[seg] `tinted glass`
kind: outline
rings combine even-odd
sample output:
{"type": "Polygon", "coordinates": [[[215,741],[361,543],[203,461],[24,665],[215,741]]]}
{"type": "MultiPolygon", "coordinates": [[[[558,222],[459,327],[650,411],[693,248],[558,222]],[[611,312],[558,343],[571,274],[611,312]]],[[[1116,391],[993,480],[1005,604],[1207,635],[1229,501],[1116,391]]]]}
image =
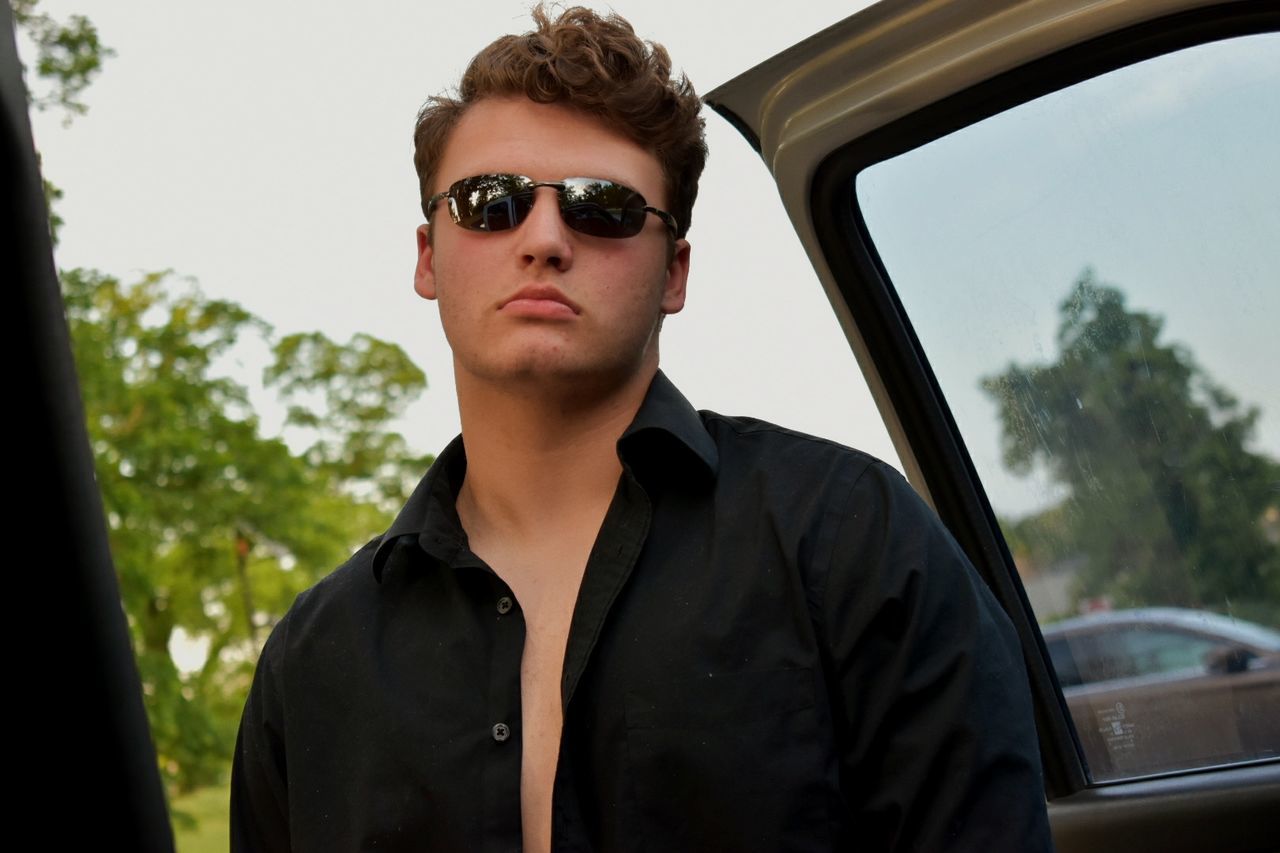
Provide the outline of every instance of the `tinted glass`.
{"type": "Polygon", "coordinates": [[[1265,34],[1208,44],[1135,64],[1016,107],[863,171],[854,192],[875,246],[924,348],[982,479],[1050,648],[1094,778],[1104,780],[1280,755],[1280,671],[1273,656],[1242,653],[1239,643],[1210,631],[1215,612],[1237,626],[1280,624],[1280,347],[1275,331],[1280,295],[1280,36],[1265,34]],[[1094,631],[1055,630],[1054,624],[1086,612],[1102,612],[1094,631]],[[1249,665],[1208,667],[1214,653],[1249,665]]]}
{"type": "Polygon", "coordinates": [[[562,206],[566,220],[576,230],[595,236],[614,237],[635,235],[643,227],[645,215],[643,198],[628,188],[605,181],[598,181],[576,178],[566,180],[562,206]]]}

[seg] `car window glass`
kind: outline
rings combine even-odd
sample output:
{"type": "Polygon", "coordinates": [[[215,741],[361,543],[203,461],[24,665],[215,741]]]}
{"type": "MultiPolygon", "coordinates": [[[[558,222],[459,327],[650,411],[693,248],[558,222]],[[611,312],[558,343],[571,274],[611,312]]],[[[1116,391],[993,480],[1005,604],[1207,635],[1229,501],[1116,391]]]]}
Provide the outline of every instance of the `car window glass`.
{"type": "Polygon", "coordinates": [[[1134,661],[1137,672],[1141,675],[1184,671],[1203,668],[1205,657],[1217,644],[1207,638],[1193,636],[1178,632],[1159,630],[1135,630],[1125,634],[1128,656],[1134,661]]]}
{"type": "Polygon", "coordinates": [[[1280,669],[1275,652],[1246,651],[1219,631],[1218,613],[1231,626],[1280,625],[1280,353],[1274,329],[1280,303],[1280,35],[1266,33],[1206,44],[1137,63],[1015,107],[864,170],[855,178],[855,202],[957,422],[1042,627],[1095,782],[1280,755],[1280,669]],[[1089,632],[1066,633],[1064,620],[1095,611],[1089,632]],[[1204,664],[1222,649],[1221,666],[1204,664]]]}
{"type": "Polygon", "coordinates": [[[1060,685],[1064,688],[1077,686],[1083,682],[1083,677],[1080,672],[1073,646],[1066,638],[1057,638],[1047,642],[1048,650],[1052,664],[1056,671],[1060,685]]]}
{"type": "Polygon", "coordinates": [[[1080,638],[1070,641],[1073,645],[1080,647],[1086,651],[1085,659],[1086,683],[1103,682],[1132,677],[1138,673],[1136,662],[1130,655],[1122,634],[1114,633],[1100,633],[1087,638],[1080,638]]]}

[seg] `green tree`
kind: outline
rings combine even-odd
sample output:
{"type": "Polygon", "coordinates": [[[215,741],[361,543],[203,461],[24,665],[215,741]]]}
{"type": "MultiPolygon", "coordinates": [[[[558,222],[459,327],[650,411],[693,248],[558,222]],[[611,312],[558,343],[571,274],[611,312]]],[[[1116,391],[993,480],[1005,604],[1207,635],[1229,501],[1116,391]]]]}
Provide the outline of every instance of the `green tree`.
{"type": "MultiPolygon", "coordinates": [[[[62,23],[38,9],[38,0],[10,0],[16,30],[26,37],[35,53],[34,76],[25,73],[31,69],[23,66],[29,105],[40,110],[58,108],[64,111],[64,124],[69,124],[73,117],[84,114],[88,108],[80,96],[101,69],[104,61],[115,53],[112,49],[103,44],[94,25],[85,16],[73,15],[62,23]]],[[[64,193],[46,178],[42,178],[49,216],[51,238],[56,246],[62,221],[55,210],[55,204],[64,193]]]]}
{"type": "Polygon", "coordinates": [[[422,371],[406,359],[399,347],[365,334],[356,334],[348,344],[338,345],[319,333],[299,333],[284,337],[273,346],[274,364],[265,371],[265,381],[289,404],[286,425],[306,433],[314,440],[302,455],[316,470],[343,483],[389,513],[403,505],[430,458],[414,455],[401,435],[385,430],[385,424],[402,416],[406,405],[419,395],[425,381],[422,371]]]}
{"type": "Polygon", "coordinates": [[[1280,464],[1248,447],[1259,415],[1209,378],[1185,347],[1160,340],[1164,320],[1153,314],[1127,309],[1122,291],[1101,283],[1086,269],[1060,307],[1059,358],[1051,364],[1010,365],[1003,373],[982,379],[982,387],[998,403],[1004,464],[1014,473],[1026,474],[1039,465],[1070,491],[1063,505],[1012,525],[1021,547],[1039,551],[1041,557],[1085,556],[1078,592],[1083,596],[1109,595],[1119,605],[1163,604],[1219,608],[1240,603],[1255,613],[1280,609],[1280,552],[1265,525],[1280,503],[1280,464]]]}
{"type": "MultiPolygon", "coordinates": [[[[348,556],[351,549],[384,526],[432,458],[411,453],[404,438],[388,426],[425,387],[425,377],[399,347],[362,334],[341,345],[317,333],[290,335],[275,343],[264,380],[289,406],[288,427],[309,433],[310,447],[295,454],[281,438],[264,436],[245,387],[218,372],[224,358],[249,335],[270,341],[270,326],[233,302],[209,299],[168,273],[152,273],[129,285],[95,270],[77,269],[59,274],[115,564],[162,772],[172,793],[218,782],[230,755],[238,718],[264,634],[300,592],[348,556]],[[171,652],[178,637],[207,644],[203,665],[195,672],[181,672],[171,652]]],[[[87,110],[82,94],[112,53],[84,15],[58,21],[40,10],[37,0],[10,0],[16,26],[36,58],[26,71],[31,106],[64,110],[66,123],[87,110]]],[[[63,192],[44,181],[54,242],[61,222],[53,206],[63,192]]]]}
{"type": "Polygon", "coordinates": [[[217,372],[222,359],[247,335],[269,336],[269,326],[236,304],[204,297],[192,286],[180,286],[170,274],[152,274],[131,285],[94,271],[74,270],[63,273],[64,296],[114,559],[136,651],[155,742],[167,781],[183,790],[218,781],[230,751],[240,707],[265,629],[288,607],[294,596],[348,556],[352,548],[389,523],[388,501],[401,493],[384,488],[415,479],[430,460],[407,453],[403,438],[387,426],[426,385],[423,375],[396,346],[363,336],[340,346],[319,335],[293,336],[280,343],[266,376],[284,389],[321,388],[327,392],[310,411],[312,426],[330,432],[321,443],[333,459],[312,449],[295,455],[282,439],[264,436],[245,387],[217,372]],[[170,651],[179,630],[186,639],[209,644],[201,670],[183,675],[170,651]],[[324,371],[287,342],[301,337],[328,357],[324,371]],[[344,392],[357,401],[386,400],[347,412],[344,392]]]}
{"type": "Polygon", "coordinates": [[[79,97],[100,71],[104,60],[115,53],[102,43],[95,26],[83,15],[72,15],[65,21],[59,21],[40,10],[38,0],[10,0],[15,26],[30,39],[36,52],[34,67],[36,77],[48,88],[45,92],[32,91],[32,81],[28,78],[29,102],[38,109],[61,108],[66,112],[65,121],[69,122],[73,116],[85,114],[87,107],[79,97]]]}

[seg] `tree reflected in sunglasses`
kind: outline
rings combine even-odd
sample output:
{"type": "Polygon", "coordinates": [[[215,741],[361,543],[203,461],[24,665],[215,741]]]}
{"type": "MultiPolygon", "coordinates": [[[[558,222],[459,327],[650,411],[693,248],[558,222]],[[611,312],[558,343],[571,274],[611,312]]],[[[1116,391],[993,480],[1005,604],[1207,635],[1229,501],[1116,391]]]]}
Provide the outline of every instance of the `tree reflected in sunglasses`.
{"type": "Polygon", "coordinates": [[[483,232],[500,232],[518,227],[533,209],[536,188],[549,187],[556,189],[561,217],[569,228],[587,235],[608,238],[623,238],[638,235],[643,228],[647,214],[652,213],[664,223],[674,236],[678,233],[676,220],[671,214],[648,205],[640,193],[624,185],[604,179],[579,177],[567,178],[557,181],[536,181],[524,176],[508,174],[482,174],[461,179],[428,200],[427,211],[433,211],[438,202],[447,198],[451,217],[461,228],[483,232]]]}

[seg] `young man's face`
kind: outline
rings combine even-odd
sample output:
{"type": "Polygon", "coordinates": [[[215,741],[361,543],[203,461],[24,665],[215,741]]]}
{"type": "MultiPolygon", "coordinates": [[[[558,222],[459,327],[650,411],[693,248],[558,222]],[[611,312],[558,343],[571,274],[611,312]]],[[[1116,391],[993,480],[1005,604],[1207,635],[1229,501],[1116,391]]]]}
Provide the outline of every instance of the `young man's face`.
{"type": "MultiPolygon", "coordinates": [[[[688,242],[679,239],[672,254],[670,232],[658,217],[647,213],[641,233],[624,239],[592,236],[570,229],[561,218],[555,188],[536,188],[533,209],[519,227],[497,232],[471,232],[452,222],[445,199],[433,210],[430,241],[426,225],[419,227],[415,290],[426,299],[438,300],[443,325],[461,382],[466,374],[488,382],[519,383],[531,390],[552,383],[587,390],[613,387],[656,367],[659,320],[683,308],[689,255],[688,242]]],[[[434,190],[443,191],[460,178],[489,173],[509,173],[549,182],[572,177],[605,178],[639,191],[650,206],[665,210],[668,204],[661,167],[654,155],[585,114],[566,106],[541,104],[522,99],[486,99],[469,108],[450,135],[437,171],[434,190]]]]}

